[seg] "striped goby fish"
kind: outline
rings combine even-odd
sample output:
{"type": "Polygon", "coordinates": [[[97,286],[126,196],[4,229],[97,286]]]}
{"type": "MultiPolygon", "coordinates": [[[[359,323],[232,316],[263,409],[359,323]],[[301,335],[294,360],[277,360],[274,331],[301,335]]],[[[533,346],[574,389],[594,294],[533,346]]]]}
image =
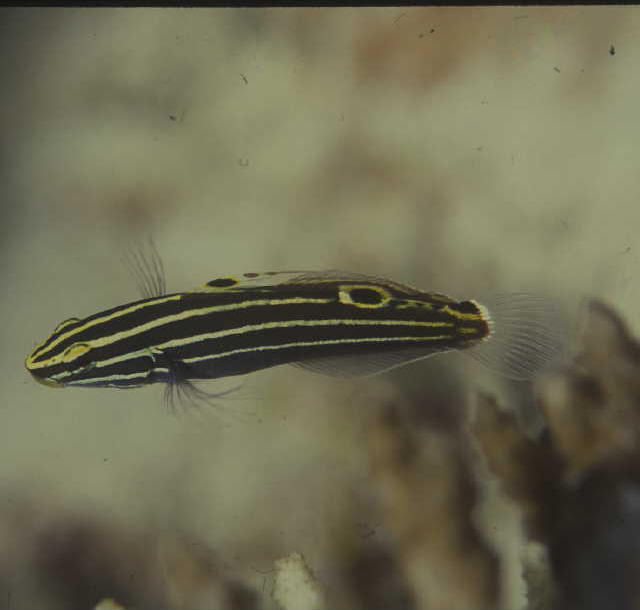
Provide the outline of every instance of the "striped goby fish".
{"type": "Polygon", "coordinates": [[[386,279],[339,271],[246,273],[240,276],[219,277],[192,291],[166,294],[160,259],[134,268],[146,297],[81,319],[75,317],[64,321],[26,358],[25,366],[36,380],[53,387],[78,386],[129,388],[160,382],[176,385],[246,373],[282,364],[295,364],[317,372],[340,376],[370,375],[447,350],[469,350],[480,360],[513,379],[529,378],[552,359],[559,349],[549,300],[529,295],[513,295],[494,300],[494,305],[486,307],[474,300],[459,300],[437,293],[425,292],[386,279]]]}

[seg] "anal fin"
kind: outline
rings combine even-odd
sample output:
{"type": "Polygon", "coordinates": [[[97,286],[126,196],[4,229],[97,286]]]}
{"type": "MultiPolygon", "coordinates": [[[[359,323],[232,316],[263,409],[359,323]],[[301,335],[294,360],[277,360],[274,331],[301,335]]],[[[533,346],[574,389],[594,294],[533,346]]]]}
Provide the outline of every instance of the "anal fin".
{"type": "Polygon", "coordinates": [[[341,378],[372,376],[429,356],[449,350],[444,349],[424,348],[419,349],[413,348],[406,348],[397,350],[354,355],[313,358],[303,360],[292,364],[316,373],[341,378]]]}

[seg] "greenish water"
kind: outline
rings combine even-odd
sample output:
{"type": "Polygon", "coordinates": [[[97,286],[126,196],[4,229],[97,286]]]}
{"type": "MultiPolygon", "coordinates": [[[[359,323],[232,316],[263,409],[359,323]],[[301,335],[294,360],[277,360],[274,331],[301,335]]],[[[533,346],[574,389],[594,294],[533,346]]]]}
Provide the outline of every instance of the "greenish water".
{"type": "MultiPolygon", "coordinates": [[[[272,594],[275,561],[300,552],[326,596],[325,608],[367,608],[377,567],[393,582],[373,596],[408,608],[411,588],[403,579],[371,466],[371,425],[386,404],[404,405],[412,418],[420,411],[430,427],[448,431],[469,391],[478,387],[506,396],[515,404],[531,402],[528,392],[450,354],[370,381],[333,380],[283,366],[256,374],[218,410],[172,414],[165,409],[160,387],[131,390],[52,389],[35,384],[23,367],[24,358],[62,319],[89,314],[138,298],[137,287],[120,260],[126,244],[152,232],[165,264],[169,291],[187,289],[220,275],[264,270],[345,268],[463,297],[524,290],[552,294],[570,311],[586,295],[607,299],[637,328],[640,316],[635,273],[639,251],[637,189],[638,10],[624,7],[556,8],[502,8],[272,9],[4,9],[0,14],[4,63],[2,70],[2,248],[4,341],[1,346],[3,424],[0,428],[0,595],[10,610],[88,608],[109,595],[135,608],[279,608],[272,594]],[[362,564],[364,587],[354,574],[362,564]]],[[[490,496],[487,520],[502,523],[495,536],[504,556],[501,607],[527,608],[518,559],[524,545],[515,509],[490,496]]]]}

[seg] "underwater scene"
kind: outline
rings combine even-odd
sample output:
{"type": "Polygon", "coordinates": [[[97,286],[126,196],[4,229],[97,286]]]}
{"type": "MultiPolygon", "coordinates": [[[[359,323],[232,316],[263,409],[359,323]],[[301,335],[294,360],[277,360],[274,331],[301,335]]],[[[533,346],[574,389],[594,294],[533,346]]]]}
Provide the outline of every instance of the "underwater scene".
{"type": "Polygon", "coordinates": [[[639,104],[640,12],[636,7],[222,7],[0,8],[2,164],[2,298],[0,477],[0,610],[620,610],[640,608],[640,286],[632,280],[640,262],[639,104]]]}

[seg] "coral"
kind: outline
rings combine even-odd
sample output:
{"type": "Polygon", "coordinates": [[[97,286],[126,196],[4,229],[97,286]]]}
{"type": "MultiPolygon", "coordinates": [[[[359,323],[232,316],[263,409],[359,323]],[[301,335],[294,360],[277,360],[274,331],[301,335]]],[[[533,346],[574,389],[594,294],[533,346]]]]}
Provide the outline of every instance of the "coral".
{"type": "Polygon", "coordinates": [[[389,409],[374,427],[371,437],[373,469],[390,527],[395,536],[398,556],[417,607],[450,610],[461,608],[495,608],[498,594],[497,558],[473,525],[472,513],[477,493],[468,466],[468,455],[459,435],[425,428],[410,429],[395,409],[389,409]]]}
{"type": "Polygon", "coordinates": [[[630,335],[623,322],[610,308],[599,302],[592,302],[587,313],[580,341],[580,352],[574,362],[539,384],[539,403],[549,427],[537,441],[529,439],[517,429],[513,415],[500,410],[494,400],[483,397],[478,406],[474,430],[490,468],[499,478],[504,489],[521,508],[530,537],[547,547],[550,575],[556,590],[554,606],[559,609],[597,610],[609,607],[620,609],[640,608],[640,595],[638,559],[640,555],[640,419],[640,346],[630,335]]]}
{"type": "Polygon", "coordinates": [[[273,597],[283,610],[322,610],[325,606],[321,589],[300,553],[293,553],[275,562],[276,573],[273,593],[273,597]]]}

